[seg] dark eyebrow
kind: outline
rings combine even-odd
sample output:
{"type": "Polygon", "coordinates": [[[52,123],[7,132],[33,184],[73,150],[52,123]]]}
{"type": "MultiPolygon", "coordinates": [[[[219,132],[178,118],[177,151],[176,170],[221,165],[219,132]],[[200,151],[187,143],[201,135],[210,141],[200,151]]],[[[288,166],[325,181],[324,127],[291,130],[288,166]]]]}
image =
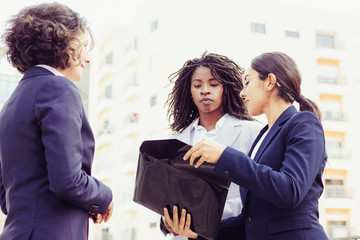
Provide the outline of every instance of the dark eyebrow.
{"type": "MultiPolygon", "coordinates": [[[[209,79],[209,81],[219,81],[215,78],[211,78],[213,79],[209,79]]],[[[200,82],[203,80],[199,79],[194,79],[191,81],[200,81],[200,82]]]]}

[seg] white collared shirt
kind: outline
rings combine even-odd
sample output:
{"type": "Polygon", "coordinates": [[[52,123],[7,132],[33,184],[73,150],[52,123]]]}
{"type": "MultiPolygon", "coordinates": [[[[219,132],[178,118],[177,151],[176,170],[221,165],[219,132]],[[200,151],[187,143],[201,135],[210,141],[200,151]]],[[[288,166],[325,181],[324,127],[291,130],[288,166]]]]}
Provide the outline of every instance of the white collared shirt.
{"type": "Polygon", "coordinates": [[[199,117],[193,121],[190,132],[190,138],[191,144],[192,146],[196,144],[205,138],[216,139],[219,133],[222,126],[223,126],[227,119],[229,115],[230,114],[226,113],[216,122],[215,129],[212,130],[208,132],[203,126],[199,125],[199,117]]]}
{"type": "MultiPolygon", "coordinates": [[[[190,132],[190,137],[191,145],[195,145],[200,141],[205,138],[209,138],[215,140],[218,136],[223,126],[229,117],[228,112],[216,122],[215,129],[211,130],[212,131],[207,131],[203,126],[199,125],[199,118],[196,119],[192,124],[190,132]]],[[[225,219],[230,217],[237,216],[241,212],[242,206],[239,194],[239,186],[231,182],[230,184],[226,202],[224,208],[222,219],[225,219]]]]}
{"type": "Polygon", "coordinates": [[[40,67],[41,67],[46,69],[53,73],[54,75],[59,76],[64,76],[63,74],[56,69],[48,65],[43,64],[39,64],[35,66],[40,67]]]}
{"type": "MultiPolygon", "coordinates": [[[[203,126],[199,125],[199,118],[195,119],[191,125],[190,134],[190,142],[192,146],[200,141],[205,138],[210,138],[215,140],[218,136],[223,126],[229,117],[229,113],[226,113],[217,121],[214,129],[208,132],[203,126]]],[[[232,182],[230,184],[228,193],[226,201],[223,212],[222,219],[227,219],[227,218],[236,216],[241,213],[242,205],[239,193],[239,186],[232,182]]],[[[184,236],[173,236],[172,234],[168,234],[166,239],[177,240],[188,240],[188,238],[184,236]]]]}
{"type": "Polygon", "coordinates": [[[261,137],[255,146],[251,154],[251,159],[253,159],[254,161],[255,157],[255,156],[259,148],[267,134],[268,134],[269,130],[269,128],[261,137]]]}

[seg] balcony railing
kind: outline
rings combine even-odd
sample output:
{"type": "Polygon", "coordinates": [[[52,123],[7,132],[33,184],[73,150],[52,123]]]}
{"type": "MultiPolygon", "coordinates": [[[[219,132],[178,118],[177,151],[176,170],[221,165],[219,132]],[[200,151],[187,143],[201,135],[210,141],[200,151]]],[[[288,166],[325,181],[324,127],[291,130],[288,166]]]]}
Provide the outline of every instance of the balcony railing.
{"type": "Polygon", "coordinates": [[[349,149],[339,148],[332,148],[328,147],[326,150],[326,151],[328,155],[329,159],[350,159],[350,153],[349,149]]]}
{"type": "Polygon", "coordinates": [[[352,196],[352,192],[350,188],[342,186],[343,185],[326,185],[325,188],[325,194],[326,198],[351,198],[352,196]]]}
{"type": "Polygon", "coordinates": [[[360,240],[360,236],[351,236],[347,237],[335,238],[330,238],[330,240],[360,240]]]}
{"type": "Polygon", "coordinates": [[[319,76],[318,79],[319,83],[334,84],[338,84],[338,82],[339,82],[337,77],[331,77],[319,76]]]}
{"type": "Polygon", "coordinates": [[[334,121],[343,122],[347,120],[347,117],[345,113],[341,111],[331,111],[327,110],[329,111],[324,111],[323,114],[323,119],[329,121],[334,121]]]}

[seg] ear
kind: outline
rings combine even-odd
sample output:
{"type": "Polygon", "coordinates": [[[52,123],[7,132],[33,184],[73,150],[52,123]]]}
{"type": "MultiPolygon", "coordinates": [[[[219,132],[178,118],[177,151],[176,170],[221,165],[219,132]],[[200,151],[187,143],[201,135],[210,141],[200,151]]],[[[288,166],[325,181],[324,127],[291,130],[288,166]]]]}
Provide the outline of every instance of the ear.
{"type": "Polygon", "coordinates": [[[268,77],[266,79],[267,89],[270,91],[274,89],[277,83],[277,81],[276,77],[273,73],[269,73],[268,77]]]}

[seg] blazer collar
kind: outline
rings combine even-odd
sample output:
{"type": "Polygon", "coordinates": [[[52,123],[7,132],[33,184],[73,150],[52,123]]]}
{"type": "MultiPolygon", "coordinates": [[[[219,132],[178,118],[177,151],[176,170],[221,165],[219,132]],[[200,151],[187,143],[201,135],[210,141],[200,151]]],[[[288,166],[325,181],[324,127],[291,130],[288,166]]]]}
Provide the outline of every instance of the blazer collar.
{"type": "MultiPolygon", "coordinates": [[[[235,117],[229,115],[226,121],[223,125],[216,139],[216,141],[220,142],[224,145],[229,146],[231,146],[234,142],[239,133],[240,129],[239,126],[241,126],[241,121],[235,117]]],[[[191,132],[191,124],[183,130],[180,134],[176,134],[175,137],[176,138],[181,141],[185,143],[190,144],[191,132]]]]}
{"type": "Polygon", "coordinates": [[[22,77],[21,81],[27,78],[34,77],[32,76],[47,75],[55,75],[52,72],[42,67],[40,67],[34,66],[27,70],[23,76],[23,79],[22,77]]]}
{"type": "Polygon", "coordinates": [[[232,146],[235,140],[239,134],[241,128],[238,126],[241,126],[241,121],[238,119],[230,115],[229,114],[228,118],[224,124],[219,132],[218,136],[217,136],[216,140],[226,146],[232,146]]]}
{"type": "MultiPolygon", "coordinates": [[[[261,156],[268,145],[281,129],[282,128],[284,123],[295,114],[298,112],[294,106],[290,106],[280,115],[265,137],[257,152],[255,156],[255,162],[258,162],[261,156]]],[[[253,150],[253,149],[261,137],[266,131],[268,129],[268,125],[266,125],[260,132],[253,144],[249,152],[249,156],[250,156],[253,150]]]]}

